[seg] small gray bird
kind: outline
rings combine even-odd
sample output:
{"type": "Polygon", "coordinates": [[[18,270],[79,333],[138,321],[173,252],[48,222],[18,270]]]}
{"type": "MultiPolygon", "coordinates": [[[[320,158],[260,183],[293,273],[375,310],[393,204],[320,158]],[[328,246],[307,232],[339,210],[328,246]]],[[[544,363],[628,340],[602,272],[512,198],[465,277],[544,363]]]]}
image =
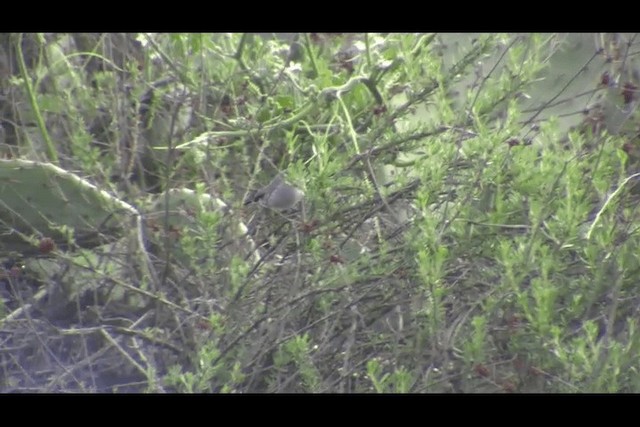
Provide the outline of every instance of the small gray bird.
{"type": "Polygon", "coordinates": [[[285,210],[294,207],[304,196],[303,191],[291,185],[285,181],[282,173],[279,173],[267,186],[257,191],[254,196],[252,201],[260,201],[260,204],[269,208],[276,210],[285,210]]]}

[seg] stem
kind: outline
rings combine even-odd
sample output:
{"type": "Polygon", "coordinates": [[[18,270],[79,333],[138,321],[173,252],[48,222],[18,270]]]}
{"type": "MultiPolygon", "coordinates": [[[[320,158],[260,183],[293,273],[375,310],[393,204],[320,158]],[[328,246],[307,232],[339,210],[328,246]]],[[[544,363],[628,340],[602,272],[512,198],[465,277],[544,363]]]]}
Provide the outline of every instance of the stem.
{"type": "MultiPolygon", "coordinates": [[[[48,132],[43,118],[39,109],[37,101],[27,70],[21,46],[23,34],[21,33],[18,37],[16,48],[18,62],[20,71],[33,113],[34,113],[35,119],[44,141],[48,160],[54,163],[58,163],[58,157],[57,152],[48,132]]],[[[31,145],[32,152],[37,152],[37,150],[31,145]]],[[[30,138],[27,138],[30,144],[31,144],[30,138]]]]}

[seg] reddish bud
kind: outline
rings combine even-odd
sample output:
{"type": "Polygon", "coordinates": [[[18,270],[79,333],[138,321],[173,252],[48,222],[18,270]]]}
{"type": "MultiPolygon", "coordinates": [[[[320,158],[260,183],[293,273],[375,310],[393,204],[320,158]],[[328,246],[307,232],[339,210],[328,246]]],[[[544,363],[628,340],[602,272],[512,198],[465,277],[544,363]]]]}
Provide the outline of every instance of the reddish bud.
{"type": "Polygon", "coordinates": [[[52,238],[46,237],[42,239],[41,240],[39,244],[39,249],[40,253],[45,254],[50,253],[55,247],[55,243],[52,238]]]}
{"type": "Polygon", "coordinates": [[[336,264],[344,264],[344,260],[338,255],[333,254],[333,255],[330,256],[330,262],[336,264]]]}
{"type": "Polygon", "coordinates": [[[488,368],[485,365],[481,364],[476,364],[473,369],[475,373],[479,376],[484,378],[488,377],[490,373],[488,368]]]}

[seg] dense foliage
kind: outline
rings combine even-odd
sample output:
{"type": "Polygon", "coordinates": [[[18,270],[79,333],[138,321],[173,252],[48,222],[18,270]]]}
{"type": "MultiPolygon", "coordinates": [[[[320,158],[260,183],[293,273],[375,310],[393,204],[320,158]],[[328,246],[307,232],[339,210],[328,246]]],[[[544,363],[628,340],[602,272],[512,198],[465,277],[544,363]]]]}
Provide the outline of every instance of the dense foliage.
{"type": "MultiPolygon", "coordinates": [[[[637,281],[639,277],[636,175],[639,77],[636,37],[619,34],[578,35],[294,34],[0,34],[0,119],[5,170],[16,169],[14,158],[51,163],[116,198],[119,205],[93,206],[110,217],[138,211],[140,222],[107,231],[79,214],[76,227],[43,208],[42,190],[66,206],[79,207],[58,184],[32,185],[16,211],[7,201],[0,204],[0,232],[20,241],[20,247],[0,246],[4,270],[0,282],[0,391],[330,392],[640,392],[637,281]],[[280,172],[306,195],[297,207],[282,212],[248,201],[280,172]],[[80,232],[91,224],[91,241],[80,232]],[[44,218],[45,226],[24,218],[44,218]]],[[[0,171],[0,201],[23,176],[0,171]]]]}

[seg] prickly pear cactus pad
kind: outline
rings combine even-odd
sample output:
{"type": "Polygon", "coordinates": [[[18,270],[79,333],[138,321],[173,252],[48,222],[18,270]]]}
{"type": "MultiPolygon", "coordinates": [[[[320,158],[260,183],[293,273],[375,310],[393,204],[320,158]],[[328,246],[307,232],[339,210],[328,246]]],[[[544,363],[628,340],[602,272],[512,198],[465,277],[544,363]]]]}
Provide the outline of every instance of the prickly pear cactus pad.
{"type": "Polygon", "coordinates": [[[103,191],[81,178],[52,164],[14,159],[10,160],[0,160],[0,255],[15,252],[25,255],[42,252],[41,243],[53,241],[57,247],[65,248],[72,242],[80,247],[91,248],[105,242],[105,238],[117,237],[123,229],[130,227],[131,215],[137,215],[137,211],[129,205],[103,191]]]}

